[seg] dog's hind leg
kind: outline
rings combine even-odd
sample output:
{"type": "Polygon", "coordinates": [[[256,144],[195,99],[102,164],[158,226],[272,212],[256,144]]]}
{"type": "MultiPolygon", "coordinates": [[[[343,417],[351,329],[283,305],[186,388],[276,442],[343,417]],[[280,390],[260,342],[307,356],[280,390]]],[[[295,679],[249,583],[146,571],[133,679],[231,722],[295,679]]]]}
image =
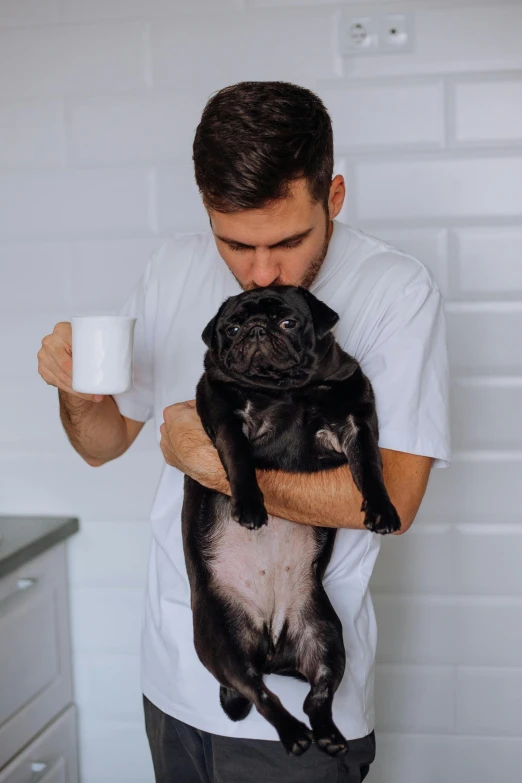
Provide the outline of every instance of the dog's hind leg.
{"type": "Polygon", "coordinates": [[[329,755],[336,756],[346,752],[348,748],[346,740],[333,721],[332,710],[333,697],[343,677],[345,666],[345,655],[341,624],[324,590],[321,585],[318,598],[313,608],[313,614],[308,619],[309,624],[301,636],[298,650],[297,667],[308,680],[311,687],[303,705],[303,710],[309,718],[316,745],[329,755]]]}
{"type": "Polygon", "coordinates": [[[286,710],[277,696],[267,688],[263,680],[262,675],[251,670],[242,672],[235,672],[233,676],[234,683],[244,698],[249,698],[255,705],[260,714],[273,725],[277,732],[283,745],[288,753],[299,757],[310,747],[312,740],[312,733],[306,725],[293,716],[286,710]]]}
{"type": "Polygon", "coordinates": [[[252,701],[243,696],[233,688],[220,685],[220,702],[223,709],[229,718],[234,721],[242,720],[248,716],[252,706],[252,701]]]}

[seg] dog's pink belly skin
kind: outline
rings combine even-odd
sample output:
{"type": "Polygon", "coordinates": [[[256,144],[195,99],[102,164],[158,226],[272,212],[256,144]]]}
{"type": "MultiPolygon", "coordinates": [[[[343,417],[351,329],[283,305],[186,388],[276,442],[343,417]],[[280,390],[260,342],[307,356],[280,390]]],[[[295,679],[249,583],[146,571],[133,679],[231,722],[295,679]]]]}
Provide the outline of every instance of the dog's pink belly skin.
{"type": "Polygon", "coordinates": [[[275,644],[280,634],[284,623],[288,619],[290,630],[296,634],[302,624],[302,612],[309,599],[314,578],[312,565],[316,552],[316,541],[313,528],[307,525],[292,522],[269,515],[268,524],[257,530],[250,530],[242,526],[226,513],[227,508],[224,504],[212,550],[211,566],[213,587],[223,596],[234,600],[243,607],[260,631],[266,623],[275,644]]]}

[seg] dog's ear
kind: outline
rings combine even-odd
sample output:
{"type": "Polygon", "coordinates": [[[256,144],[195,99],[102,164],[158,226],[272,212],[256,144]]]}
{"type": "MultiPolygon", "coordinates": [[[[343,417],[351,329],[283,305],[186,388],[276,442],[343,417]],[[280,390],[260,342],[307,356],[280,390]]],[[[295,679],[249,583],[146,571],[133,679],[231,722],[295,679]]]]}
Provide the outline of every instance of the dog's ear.
{"type": "Polygon", "coordinates": [[[215,333],[215,327],[217,320],[217,314],[209,322],[205,328],[202,333],[202,338],[205,344],[211,349],[214,341],[215,333]]]}
{"type": "Polygon", "coordinates": [[[216,314],[209,322],[205,328],[202,333],[202,338],[205,344],[210,348],[214,348],[214,344],[216,335],[216,327],[219,320],[221,316],[223,310],[228,300],[228,297],[220,306],[216,314]]]}
{"type": "Polygon", "coordinates": [[[317,338],[321,340],[335,325],[339,319],[339,315],[327,305],[323,302],[315,297],[311,292],[304,288],[299,287],[304,296],[310,309],[317,338]]]}

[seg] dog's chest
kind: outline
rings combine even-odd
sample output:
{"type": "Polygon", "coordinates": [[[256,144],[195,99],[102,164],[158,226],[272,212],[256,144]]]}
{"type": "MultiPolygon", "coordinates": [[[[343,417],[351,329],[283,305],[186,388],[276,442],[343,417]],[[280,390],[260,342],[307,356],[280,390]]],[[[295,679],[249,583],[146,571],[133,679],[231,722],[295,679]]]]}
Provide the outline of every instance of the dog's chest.
{"type": "Polygon", "coordinates": [[[242,420],[242,428],[245,435],[250,441],[254,458],[261,458],[268,463],[272,460],[274,464],[263,464],[259,466],[286,469],[298,469],[305,470],[310,468],[309,461],[315,459],[322,460],[327,456],[342,455],[342,448],[337,434],[329,424],[321,406],[313,405],[276,403],[263,408],[257,406],[249,400],[243,409],[236,411],[242,420]],[[288,461],[296,464],[290,465],[288,461]]]}
{"type": "Polygon", "coordinates": [[[229,516],[230,505],[223,501],[211,548],[210,566],[214,585],[223,596],[237,600],[260,629],[265,623],[271,630],[272,638],[276,640],[287,618],[292,626],[292,617],[298,614],[309,598],[314,579],[313,563],[317,553],[317,542],[313,527],[270,516],[267,525],[257,530],[250,530],[242,526],[229,516]]]}

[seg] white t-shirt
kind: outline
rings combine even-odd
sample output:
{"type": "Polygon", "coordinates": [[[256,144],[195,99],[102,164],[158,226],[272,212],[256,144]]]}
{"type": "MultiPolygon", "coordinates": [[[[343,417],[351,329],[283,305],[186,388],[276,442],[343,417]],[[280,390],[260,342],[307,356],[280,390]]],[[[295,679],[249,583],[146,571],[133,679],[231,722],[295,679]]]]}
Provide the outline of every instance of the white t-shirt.
{"type": "MultiPolygon", "coordinates": [[[[343,349],[357,358],[374,387],[379,423],[381,447],[435,458],[434,467],[448,467],[450,459],[448,408],[448,367],[443,303],[439,289],[427,269],[419,261],[374,238],[336,221],[325,261],[310,290],[341,316],[333,332],[343,349]]],[[[120,314],[136,315],[134,389],[114,397],[122,415],[143,422],[153,417],[158,440],[165,406],[195,397],[195,387],[203,371],[204,344],[200,334],[223,300],[242,291],[219,254],[211,232],[175,236],[152,255],[141,280],[120,314]]],[[[219,703],[217,681],[200,662],[194,650],[189,588],[182,545],[181,520],[183,473],[165,465],[151,511],[152,533],[142,636],[142,688],[145,695],[164,712],[202,730],[232,737],[279,739],[274,728],[253,709],[246,719],[235,723],[226,716],[219,703]]],[[[373,682],[377,627],[368,585],[382,537],[365,530],[340,529],[324,580],[325,589],[342,622],[347,659],[344,678],[334,698],[334,720],[348,740],[364,736],[374,729],[373,682]]],[[[307,723],[302,707],[309,685],[292,678],[271,674],[264,679],[291,713],[307,723]]]]}

